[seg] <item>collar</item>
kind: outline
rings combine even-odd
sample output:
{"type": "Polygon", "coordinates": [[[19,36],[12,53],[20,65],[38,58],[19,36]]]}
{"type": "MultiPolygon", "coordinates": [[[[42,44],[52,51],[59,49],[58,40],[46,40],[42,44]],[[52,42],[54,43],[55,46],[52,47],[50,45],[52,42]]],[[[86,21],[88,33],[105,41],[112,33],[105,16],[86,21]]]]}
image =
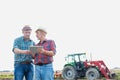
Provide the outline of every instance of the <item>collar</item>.
{"type": "Polygon", "coordinates": [[[23,35],[22,37],[21,37],[23,41],[31,41],[30,37],[28,40],[25,40],[24,36],[23,35]]]}
{"type": "Polygon", "coordinates": [[[46,38],[42,43],[41,42],[40,40],[38,44],[41,44],[42,44],[48,41],[47,40],[46,38]]]}

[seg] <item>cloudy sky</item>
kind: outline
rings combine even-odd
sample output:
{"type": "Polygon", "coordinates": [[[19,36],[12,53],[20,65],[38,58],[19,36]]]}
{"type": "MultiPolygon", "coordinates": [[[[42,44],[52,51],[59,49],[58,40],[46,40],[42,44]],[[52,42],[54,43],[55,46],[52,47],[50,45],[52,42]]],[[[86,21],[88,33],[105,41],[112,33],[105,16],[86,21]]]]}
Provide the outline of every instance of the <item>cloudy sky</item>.
{"type": "Polygon", "coordinates": [[[21,28],[26,24],[31,26],[33,30],[31,37],[37,44],[38,41],[35,36],[35,31],[37,27],[41,26],[46,28],[48,32],[47,38],[55,40],[55,41],[57,48],[57,53],[54,58],[54,69],[62,69],[64,64],[64,57],[68,54],[75,53],[86,52],[89,59],[89,55],[92,54],[92,59],[95,60],[104,60],[104,61],[108,67],[109,68],[120,67],[120,63],[118,61],[120,60],[119,56],[120,52],[120,37],[119,39],[120,31],[119,29],[120,25],[120,1],[118,0],[99,0],[101,1],[95,0],[43,0],[19,0],[21,1],[15,0],[4,0],[0,1],[0,38],[0,70],[13,70],[14,59],[14,55],[12,51],[13,42],[16,37],[22,36],[21,28]]]}

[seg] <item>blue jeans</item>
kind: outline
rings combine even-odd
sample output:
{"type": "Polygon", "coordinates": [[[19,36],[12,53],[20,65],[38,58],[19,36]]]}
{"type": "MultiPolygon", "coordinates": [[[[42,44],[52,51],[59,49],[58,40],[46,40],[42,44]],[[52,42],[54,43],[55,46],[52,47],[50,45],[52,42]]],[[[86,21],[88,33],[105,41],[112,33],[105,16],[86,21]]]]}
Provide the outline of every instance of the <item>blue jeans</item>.
{"type": "Polygon", "coordinates": [[[33,64],[32,63],[30,64],[22,64],[18,63],[14,65],[14,70],[15,68],[14,73],[14,80],[23,80],[24,76],[25,78],[25,80],[33,80],[33,76],[34,72],[33,64]]]}
{"type": "Polygon", "coordinates": [[[35,80],[54,80],[54,74],[52,62],[51,64],[41,65],[43,66],[35,65],[35,80]]]}

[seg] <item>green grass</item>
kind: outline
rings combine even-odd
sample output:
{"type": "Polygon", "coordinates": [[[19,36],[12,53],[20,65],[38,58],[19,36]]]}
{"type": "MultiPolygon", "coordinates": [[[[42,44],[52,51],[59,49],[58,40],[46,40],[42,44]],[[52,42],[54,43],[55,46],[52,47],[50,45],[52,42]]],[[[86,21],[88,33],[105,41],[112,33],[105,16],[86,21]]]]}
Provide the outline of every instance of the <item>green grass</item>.
{"type": "Polygon", "coordinates": [[[12,74],[8,75],[2,75],[4,74],[0,75],[0,79],[6,78],[13,79],[14,76],[12,74]]]}

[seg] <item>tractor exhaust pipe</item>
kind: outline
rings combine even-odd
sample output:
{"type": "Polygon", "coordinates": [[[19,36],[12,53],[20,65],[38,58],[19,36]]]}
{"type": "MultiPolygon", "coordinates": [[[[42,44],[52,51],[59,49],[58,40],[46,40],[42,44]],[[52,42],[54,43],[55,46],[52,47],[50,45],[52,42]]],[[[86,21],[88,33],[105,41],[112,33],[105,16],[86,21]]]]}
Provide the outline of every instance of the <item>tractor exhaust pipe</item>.
{"type": "Polygon", "coordinates": [[[90,61],[92,61],[92,53],[90,53],[90,61]]]}

